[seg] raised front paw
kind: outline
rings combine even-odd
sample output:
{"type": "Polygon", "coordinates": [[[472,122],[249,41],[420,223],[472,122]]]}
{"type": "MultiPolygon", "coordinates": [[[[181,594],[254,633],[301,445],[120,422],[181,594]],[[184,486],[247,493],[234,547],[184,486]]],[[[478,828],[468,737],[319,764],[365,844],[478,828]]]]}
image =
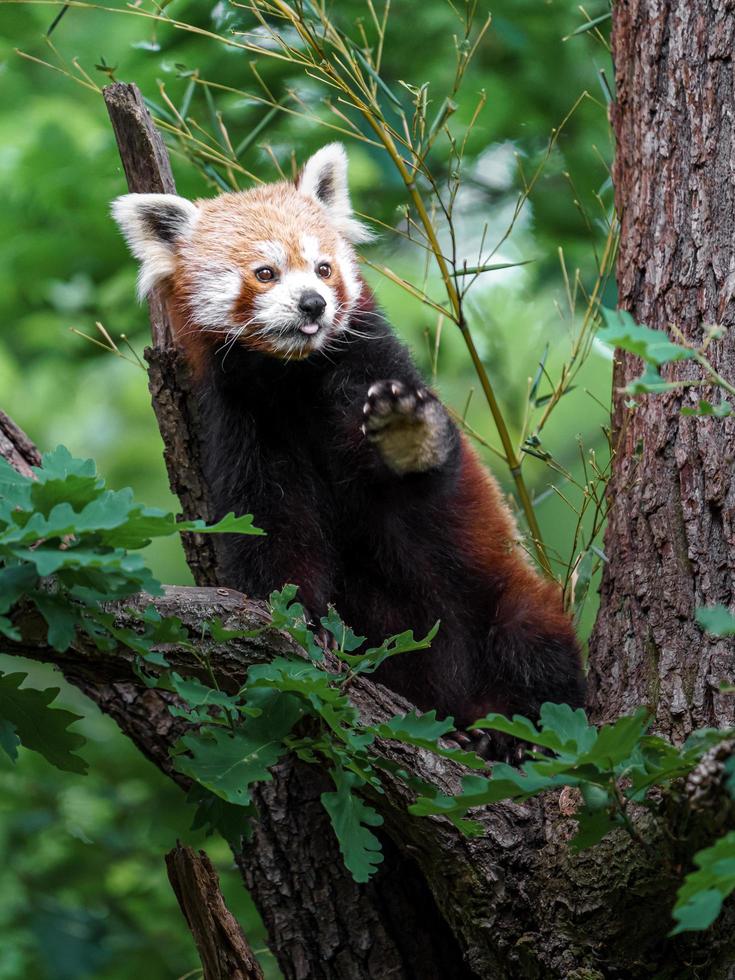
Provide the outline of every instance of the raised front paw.
{"type": "Polygon", "coordinates": [[[411,387],[397,380],[377,381],[368,388],[366,401],[363,407],[364,424],[363,429],[368,438],[372,438],[376,432],[388,425],[405,424],[411,421],[418,422],[417,416],[424,404],[431,396],[427,389],[419,387],[411,387]]]}
{"type": "Polygon", "coordinates": [[[421,472],[440,465],[445,462],[451,448],[452,430],[445,410],[436,397],[425,387],[409,385],[397,380],[377,381],[369,387],[363,409],[362,432],[368,440],[377,447],[385,463],[396,473],[421,472]]]}

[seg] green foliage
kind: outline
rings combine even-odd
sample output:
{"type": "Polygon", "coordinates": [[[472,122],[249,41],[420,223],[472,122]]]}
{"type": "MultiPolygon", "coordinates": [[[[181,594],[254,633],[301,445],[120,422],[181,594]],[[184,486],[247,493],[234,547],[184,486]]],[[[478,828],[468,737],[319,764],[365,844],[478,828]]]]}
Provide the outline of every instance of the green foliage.
{"type": "Polygon", "coordinates": [[[356,882],[367,882],[383,859],[380,842],[368,828],[382,825],[384,819],[357,795],[356,790],[362,783],[360,776],[336,766],[331,772],[336,788],[335,792],[322,793],[321,801],[330,817],[345,864],[356,882]]]}
{"type": "MultiPolygon", "coordinates": [[[[190,830],[191,815],[179,788],[138,751],[132,742],[121,736],[116,724],[91,706],[84,696],[66,694],[66,707],[85,717],[73,726],[88,740],[83,752],[90,765],[87,775],[65,772],[50,766],[42,756],[19,746],[19,763],[13,766],[0,751],[0,921],[2,932],[0,979],[10,980],[126,980],[137,975],[148,980],[171,980],[189,974],[197,977],[198,955],[168,880],[163,855],[180,840],[196,848],[205,847],[218,871],[227,902],[262,960],[267,980],[277,980],[280,974],[271,956],[265,953],[265,931],[235,869],[228,846],[217,836],[206,839],[203,830],[190,830]]],[[[41,689],[55,685],[52,668],[30,663],[28,684],[41,689]]],[[[2,658],[2,670],[12,670],[7,658],[2,658]]]]}
{"type": "MultiPolygon", "coordinates": [[[[365,641],[344,624],[332,607],[320,623],[337,641],[336,656],[345,668],[330,669],[301,604],[296,601],[296,587],[289,584],[269,597],[273,625],[292,636],[305,655],[281,656],[249,668],[246,681],[236,696],[225,696],[200,681],[163,673],[155,683],[172,683],[185,704],[184,715],[202,723],[195,734],[186,735],[176,749],[175,768],[195,780],[210,796],[198,821],[225,832],[232,841],[231,821],[235,821],[236,834],[242,836],[244,822],[254,815],[251,791],[256,784],[272,779],[270,769],[289,749],[304,761],[327,766],[335,783],[336,792],[323,794],[322,801],[330,817],[347,867],[358,882],[368,879],[381,859],[379,840],[366,828],[380,825],[382,819],[356,792],[366,788],[381,794],[378,758],[371,749],[375,737],[381,735],[480,766],[484,763],[470,753],[452,752],[438,742],[454,726],[451,719],[438,723],[435,714],[397,718],[374,728],[363,725],[346,692],[356,674],[372,672],[386,657],[427,649],[439,624],[423,640],[416,640],[410,631],[387,639],[381,646],[359,652],[365,641]],[[214,812],[213,796],[229,806],[225,814],[214,812]],[[232,806],[244,808],[239,822],[232,806]]],[[[219,623],[213,634],[223,636],[219,623]]]]}
{"type": "MultiPolygon", "coordinates": [[[[616,827],[633,833],[629,810],[631,803],[656,809],[647,796],[652,787],[664,788],[691,772],[707,750],[733,734],[708,728],[695,733],[679,748],[662,738],[647,734],[648,720],[645,709],[597,729],[589,724],[583,711],[565,705],[543,704],[538,727],[522,716],[508,718],[493,713],[471,727],[497,731],[530,744],[529,758],[519,769],[503,764],[494,764],[490,777],[468,776],[462,780],[462,791],[454,797],[439,793],[421,796],[409,810],[417,816],[445,816],[466,834],[483,833],[482,825],[466,817],[473,808],[505,800],[524,801],[541,792],[568,786],[578,789],[584,804],[575,815],[579,829],[569,845],[575,850],[591,847],[616,827]]],[[[696,858],[701,870],[688,875],[681,887],[674,915],[680,925],[675,930],[707,928],[718,914],[722,899],[735,888],[735,836],[727,835],[713,847],[699,853],[696,858]]],[[[735,780],[730,774],[728,785],[732,792],[735,780]]]]}
{"type": "Polygon", "coordinates": [[[685,416],[713,416],[719,418],[727,418],[734,414],[732,406],[726,399],[722,399],[720,403],[715,405],[704,399],[700,399],[696,408],[685,407],[681,409],[681,414],[685,416]]]}
{"type": "Polygon", "coordinates": [[[433,709],[422,715],[414,711],[404,716],[395,716],[385,723],[375,726],[375,731],[381,738],[397,740],[435,753],[445,758],[449,758],[471,768],[484,768],[484,763],[475,753],[458,749],[451,749],[441,744],[440,739],[453,731],[453,719],[438,720],[433,709]]]}
{"type": "Polygon", "coordinates": [[[649,364],[658,367],[667,362],[692,358],[692,352],[672,342],[663,331],[653,329],[637,324],[629,312],[621,309],[614,310],[602,308],[604,324],[598,331],[598,339],[615,347],[637,355],[649,364]]]}
{"type": "MultiPolygon", "coordinates": [[[[719,374],[705,355],[710,342],[723,334],[720,327],[705,327],[703,342],[699,348],[688,343],[679,329],[672,325],[672,332],[682,340],[683,344],[673,343],[663,330],[654,330],[638,324],[627,311],[602,308],[605,325],[598,330],[597,338],[610,345],[641,357],[645,365],[643,374],[629,383],[625,390],[631,394],[657,394],[674,390],[696,389],[703,382],[735,396],[735,386],[719,374]],[[704,378],[667,381],[661,377],[659,371],[663,364],[681,360],[695,360],[703,370],[704,378]]],[[[679,409],[683,416],[707,416],[726,419],[732,415],[731,405],[724,397],[717,406],[705,399],[700,398],[696,408],[686,406],[679,409]]]]}
{"type": "Polygon", "coordinates": [[[630,313],[621,309],[613,310],[602,307],[604,325],[598,329],[597,335],[598,339],[614,348],[618,348],[641,357],[645,364],[644,374],[629,383],[626,389],[630,394],[657,394],[680,387],[679,383],[664,381],[658,372],[662,365],[672,361],[690,359],[694,356],[692,351],[672,342],[664,331],[652,329],[636,323],[630,313]]]}
{"type": "Polygon", "coordinates": [[[698,869],[687,876],[677,895],[677,901],[673,911],[673,916],[677,923],[671,934],[675,935],[682,932],[706,929],[714,922],[720,912],[724,899],[735,890],[735,831],[729,831],[712,846],[702,850],[695,855],[694,861],[698,869]]]}
{"type": "Polygon", "coordinates": [[[233,729],[210,725],[200,729],[196,734],[184,736],[180,748],[185,754],[177,759],[177,769],[195,780],[212,793],[230,803],[246,805],[251,802],[250,788],[256,783],[270,780],[270,769],[287,750],[286,737],[303,714],[299,700],[291,695],[271,691],[266,698],[259,699],[257,717],[250,717],[233,729]]]}
{"type": "MultiPolygon", "coordinates": [[[[99,97],[78,91],[45,68],[18,60],[11,48],[33,46],[49,26],[49,10],[43,7],[7,8],[0,55],[4,63],[0,169],[8,192],[0,218],[0,249],[7,274],[0,285],[0,312],[8,327],[0,341],[0,380],[5,404],[42,446],[63,440],[83,454],[94,453],[118,484],[133,483],[138,497],[171,508],[144,376],[119,358],[67,334],[70,325],[85,328],[98,318],[129,334],[139,350],[147,339],[146,314],[133,303],[134,269],[107,214],[108,200],[124,190],[114,141],[99,97]]],[[[48,863],[34,891],[25,867],[5,885],[6,896],[21,885],[28,908],[63,891],[77,902],[71,915],[47,913],[35,947],[53,949],[55,960],[44,970],[0,965],[0,980],[79,977],[178,976],[187,970],[164,955],[180,948],[183,929],[153,930],[167,885],[152,889],[152,870],[163,847],[156,835],[176,822],[177,802],[163,783],[143,799],[149,822],[131,820],[130,799],[155,783],[157,772],[138,770],[120,793],[117,766],[106,784],[101,751],[94,791],[87,789],[83,811],[108,810],[95,821],[71,823],[64,845],[67,863],[42,854],[30,829],[43,820],[47,840],[55,824],[57,785],[47,772],[29,786],[21,781],[34,759],[3,782],[3,795],[12,802],[0,825],[6,868],[24,846],[31,860],[48,863]],[[98,920],[93,914],[107,869],[98,854],[114,853],[115,883],[126,900],[102,905],[98,920]],[[101,947],[124,951],[103,961],[95,958],[101,947]],[[137,864],[122,867],[128,852],[138,854],[137,864]],[[44,799],[37,798],[39,784],[53,787],[44,799]]],[[[467,312],[516,436],[522,433],[528,398],[527,378],[536,372],[533,407],[547,405],[550,395],[536,390],[560,370],[574,311],[560,325],[556,309],[564,297],[555,263],[560,240],[570,268],[581,265],[580,284],[597,274],[592,260],[600,233],[588,213],[597,193],[610,194],[602,156],[612,156],[605,113],[588,98],[570,119],[535,190],[532,222],[518,221],[497,262],[467,312]]],[[[580,22],[576,0],[540,6],[536,0],[495,0],[488,43],[467,70],[467,91],[487,93],[491,110],[468,138],[465,166],[472,179],[472,201],[459,222],[461,246],[485,234],[482,221],[490,209],[502,234],[529,173],[546,153],[547,139],[583,88],[596,91],[601,50],[592,40],[609,13],[580,22]]],[[[316,98],[313,84],[277,58],[262,59],[257,68],[279,102],[302,100],[312,116],[306,121],[225,89],[242,85],[243,59],[169,25],[121,16],[70,9],[53,38],[61,49],[78,56],[97,82],[108,80],[94,65],[136,82],[160,104],[159,78],[182,115],[205,122],[206,161],[223,146],[220,112],[242,164],[267,180],[277,175],[272,159],[288,170],[294,145],[301,160],[335,133],[318,125],[336,119],[328,100],[316,98]],[[191,80],[195,74],[226,86],[215,92],[191,80]]],[[[332,617],[346,674],[325,679],[317,639],[294,607],[296,590],[273,609],[312,661],[313,673],[284,665],[251,680],[269,693],[283,687],[311,708],[290,738],[293,749],[313,760],[323,747],[334,773],[355,774],[349,797],[366,785],[379,792],[375,768],[391,766],[367,755],[372,738],[394,730],[411,744],[429,745],[445,722],[395,719],[373,732],[357,729],[347,682],[363,642],[332,617]],[[309,725],[331,734],[305,737],[309,725]]],[[[450,113],[466,125],[473,106],[436,99],[453,73],[453,58],[439,55],[457,27],[451,4],[428,3],[422,8],[421,43],[406,46],[401,40],[417,27],[413,5],[394,5],[378,83],[390,104],[407,104],[401,79],[420,78],[435,120],[429,136],[442,146],[441,126],[450,113]]],[[[159,643],[190,641],[182,627],[148,610],[135,630],[115,632],[111,618],[86,622],[100,643],[125,642],[139,655],[141,676],[180,693],[183,713],[223,734],[258,717],[243,696],[216,691],[201,680],[171,672],[159,643]]],[[[405,292],[383,279],[378,296],[429,374],[438,366],[443,395],[486,444],[496,443],[495,429],[468,394],[472,379],[458,333],[445,329],[436,361],[427,343],[427,316],[405,292]]],[[[609,397],[609,362],[596,355],[557,410],[554,424],[544,432],[544,454],[569,460],[569,433],[583,427],[584,445],[605,448],[597,427],[608,420],[595,401],[609,397]]],[[[404,192],[384,159],[359,137],[351,146],[351,182],[358,208],[390,226],[399,224],[404,192]]],[[[542,456],[523,459],[544,534],[552,547],[565,555],[578,516],[553,493],[542,496],[549,478],[542,456]]],[[[239,843],[254,808],[229,802],[195,783],[190,795],[197,808],[195,823],[239,843]]],[[[31,561],[0,567],[0,632],[13,630],[7,614],[39,577],[31,561]]],[[[63,648],[77,623],[81,595],[70,612],[64,585],[60,595],[39,593],[34,600],[49,622],[49,639],[63,648]]],[[[181,152],[174,159],[180,192],[195,197],[231,183],[221,165],[183,166],[181,152]]],[[[177,535],[155,537],[147,552],[159,579],[179,582],[186,573],[177,535]]],[[[219,29],[243,28],[246,12],[219,5],[213,13],[184,0],[176,16],[219,29]]],[[[408,282],[425,282],[424,252],[400,242],[391,251],[391,266],[408,282]]],[[[347,26],[364,11],[364,0],[344,0],[337,13],[347,26]]],[[[207,634],[216,644],[251,634],[211,623],[207,634]]],[[[102,574],[79,553],[62,575],[102,574]]],[[[11,722],[0,721],[0,745],[12,753],[19,739],[11,722]]],[[[109,735],[108,757],[131,759],[124,740],[109,735]]],[[[654,365],[639,390],[663,390],[654,365]]],[[[590,802],[610,792],[585,783],[590,802]]],[[[343,795],[343,826],[350,808],[358,808],[343,795]]],[[[589,580],[588,551],[578,581],[589,580]]],[[[14,948],[29,949],[34,941],[25,935],[14,948]]],[[[360,835],[345,829],[343,847],[360,835]]],[[[371,863],[351,856],[353,870],[371,863]]],[[[428,798],[433,788],[411,781],[428,798]]],[[[43,42],[32,53],[50,57],[43,42]]],[[[615,303],[611,285],[604,301],[615,303]]]]}
{"type": "MultiPolygon", "coordinates": [[[[240,691],[227,693],[217,687],[206,644],[196,643],[178,618],[162,618],[152,605],[137,615],[136,628],[120,628],[99,603],[160,587],[138,553],[151,537],[189,531],[257,533],[250,518],[229,517],[209,529],[200,522],[176,522],[172,515],[135,505],[130,491],[108,491],[90,460],[77,460],[62,447],[47,455],[31,479],[0,465],[0,607],[4,634],[15,639],[14,611],[23,603],[34,603],[48,624],[48,642],[63,652],[80,629],[103,651],[123,643],[137,655],[139,676],[149,685],[166,688],[178,696],[170,711],[195,725],[174,749],[174,766],[193,781],[189,799],[195,804],[194,829],[217,830],[238,850],[254,816],[253,788],[271,778],[271,768],[290,750],[305,762],[322,764],[330,772],[336,789],[322,795],[346,865],[357,881],[367,881],[381,860],[380,842],[371,829],[383,822],[363,794],[382,794],[381,771],[405,778],[420,796],[410,810],[417,816],[443,815],[468,835],[483,831],[467,814],[475,807],[506,800],[522,801],[544,790],[575,786],[584,800],[572,848],[591,847],[616,826],[630,829],[629,805],[648,805],[649,788],[666,786],[690,772],[706,750],[729,734],[709,729],[695,734],[680,748],[647,733],[648,719],[645,710],[596,729],[581,710],[562,705],[543,704],[538,725],[520,716],[488,715],[471,726],[530,743],[529,759],[518,769],[497,762],[489,776],[465,776],[460,794],[448,796],[398,770],[373,750],[376,737],[401,742],[480,770],[486,765],[475,754],[450,747],[442,740],[452,732],[453,720],[413,711],[374,726],[364,725],[348,695],[354,676],[371,673],[390,656],[414,654],[428,648],[440,624],[419,640],[409,630],[369,649],[331,607],[319,625],[332,639],[335,657],[329,662],[292,584],[271,595],[272,626],[290,635],[304,652],[252,666],[240,691]],[[172,669],[162,648],[169,643],[189,650],[200,663],[201,674],[187,677],[172,669]]],[[[24,674],[0,675],[0,745],[13,761],[21,743],[60,768],[81,774],[87,766],[75,753],[85,739],[68,728],[79,716],[49,706],[59,691],[20,688],[24,674]]],[[[701,868],[684,882],[677,907],[679,931],[712,919],[732,886],[726,839],[696,857],[701,868]]],[[[724,636],[733,631],[733,618],[722,606],[697,613],[702,627],[724,636]]],[[[229,630],[216,620],[204,630],[215,643],[226,643],[258,632],[229,630]]]]}
{"type": "MultiPolygon", "coordinates": [[[[151,666],[168,666],[164,656],[154,648],[162,643],[189,642],[178,619],[162,619],[153,607],[140,615],[140,631],[116,628],[112,615],[101,610],[100,602],[125,598],[143,591],[156,595],[163,591],[139,553],[152,539],[182,532],[260,534],[249,515],[237,518],[231,513],[216,525],[206,526],[201,520],[176,522],[174,515],[134,503],[132,490],[110,491],[98,475],[93,461],[73,458],[64,446],[44,455],[41,466],[33,469],[33,476],[23,476],[0,459],[0,633],[12,641],[21,637],[9,614],[21,601],[35,605],[47,624],[47,642],[60,653],[67,649],[80,629],[101,649],[112,649],[118,642],[127,645],[151,666]]],[[[14,760],[18,742],[42,754],[49,762],[67,771],[84,772],[85,764],[74,752],[85,740],[67,729],[79,717],[49,705],[59,693],[59,688],[42,691],[19,687],[25,674],[0,675],[0,717],[3,749],[14,760]]],[[[185,691],[196,702],[196,691],[191,687],[185,691]]]]}
{"type": "Polygon", "coordinates": [[[62,709],[49,707],[59,694],[59,687],[40,691],[29,688],[20,688],[21,683],[27,678],[27,674],[0,674],[0,743],[13,762],[17,760],[17,744],[40,753],[51,764],[64,771],[80,773],[86,772],[87,763],[74,753],[86,742],[82,735],[69,731],[69,726],[82,717],[62,709]]]}
{"type": "Polygon", "coordinates": [[[696,613],[696,622],[707,632],[714,635],[723,637],[735,635],[735,616],[725,607],[721,605],[717,605],[712,607],[703,607],[698,609],[696,613]]]}

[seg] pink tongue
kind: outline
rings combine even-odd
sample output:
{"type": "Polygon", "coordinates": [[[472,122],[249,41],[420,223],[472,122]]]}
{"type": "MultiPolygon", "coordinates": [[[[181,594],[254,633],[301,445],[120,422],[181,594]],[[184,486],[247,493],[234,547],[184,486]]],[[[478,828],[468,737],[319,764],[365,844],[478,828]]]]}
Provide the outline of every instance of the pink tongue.
{"type": "Polygon", "coordinates": [[[308,323],[300,326],[300,330],[305,334],[310,335],[314,335],[319,329],[319,325],[316,323],[308,323]]]}

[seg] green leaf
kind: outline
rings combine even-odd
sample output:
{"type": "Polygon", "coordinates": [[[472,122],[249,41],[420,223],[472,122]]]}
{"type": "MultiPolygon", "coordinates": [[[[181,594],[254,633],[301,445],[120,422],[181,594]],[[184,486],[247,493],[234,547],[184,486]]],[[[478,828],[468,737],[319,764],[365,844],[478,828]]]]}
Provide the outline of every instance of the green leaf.
{"type": "Polygon", "coordinates": [[[82,735],[68,730],[70,725],[79,720],[79,716],[63,709],[48,707],[59,693],[59,688],[52,688],[41,691],[30,688],[20,688],[20,684],[27,678],[27,674],[15,673],[0,675],[0,718],[14,726],[19,741],[25,747],[41,754],[53,765],[62,770],[84,774],[87,769],[86,761],[73,753],[87,741],[82,735]]]}
{"type": "Polygon", "coordinates": [[[479,729],[489,729],[502,732],[520,740],[552,749],[560,749],[563,744],[558,736],[552,731],[543,734],[529,719],[517,714],[511,719],[504,715],[497,713],[489,713],[486,717],[478,720],[469,726],[470,730],[479,729]]]}
{"type": "Polygon", "coordinates": [[[472,808],[511,799],[522,801],[544,790],[569,785],[576,785],[578,781],[570,777],[548,776],[539,771],[540,767],[536,763],[526,762],[520,770],[501,763],[494,763],[492,777],[467,776],[462,780],[460,793],[452,796],[438,793],[432,797],[420,796],[408,811],[417,816],[444,815],[465,833],[467,828],[463,821],[465,813],[472,808]]]}
{"type": "Polygon", "coordinates": [[[611,14],[609,11],[589,20],[578,27],[568,35],[562,38],[564,42],[576,36],[589,32],[611,18],[611,14]]]}
{"type": "Polygon", "coordinates": [[[198,733],[184,736],[180,746],[191,755],[179,755],[176,760],[176,769],[194,779],[211,792],[231,803],[242,805],[251,803],[251,788],[254,783],[272,779],[269,770],[287,750],[283,740],[304,712],[299,699],[291,695],[268,691],[268,699],[261,706],[262,712],[257,718],[248,718],[234,731],[220,727],[204,729],[198,733]]]}
{"type": "Polygon", "coordinates": [[[236,709],[238,699],[236,695],[229,695],[222,691],[213,688],[204,684],[196,678],[183,678],[175,671],[170,674],[171,685],[176,692],[191,708],[208,707],[224,708],[233,713],[236,709]]]}
{"type": "MultiPolygon", "coordinates": [[[[4,459],[0,458],[0,498],[6,498],[12,502],[13,507],[28,506],[30,499],[30,491],[33,481],[32,479],[19,473],[4,459]]],[[[8,512],[12,511],[11,507],[8,512]]]]}
{"type": "Polygon", "coordinates": [[[671,341],[665,332],[637,324],[629,312],[622,310],[613,310],[603,307],[601,311],[606,324],[597,331],[597,338],[613,347],[622,349],[639,356],[651,365],[658,366],[670,361],[693,358],[693,352],[671,341]]]}
{"type": "Polygon", "coordinates": [[[558,738],[561,750],[570,749],[580,753],[589,750],[595,742],[597,735],[595,727],[589,724],[585,713],[581,708],[573,709],[568,705],[546,702],[540,708],[540,726],[546,732],[553,731],[558,738]]]}
{"type": "Polygon", "coordinates": [[[262,634],[265,627],[245,630],[232,630],[225,628],[219,618],[215,618],[207,624],[207,629],[213,641],[218,644],[225,644],[233,640],[258,637],[262,634]]]}
{"type": "Polygon", "coordinates": [[[33,467],[38,481],[42,483],[57,479],[64,480],[69,476],[96,477],[96,469],[94,461],[90,458],[82,459],[73,457],[65,446],[59,445],[54,449],[43,454],[40,468],[33,467]]]}
{"type": "Polygon", "coordinates": [[[723,895],[716,889],[706,889],[692,895],[687,901],[681,904],[677,903],[672,914],[678,924],[668,935],[673,936],[686,931],[699,931],[707,929],[713,923],[720,913],[723,901],[723,895]]]}
{"type": "Polygon", "coordinates": [[[61,445],[54,450],[43,455],[41,467],[34,467],[35,480],[30,481],[29,488],[31,502],[34,509],[47,516],[56,504],[67,502],[76,512],[101,493],[103,488],[103,481],[97,476],[94,462],[90,459],[83,460],[72,457],[67,448],[61,445]]]}
{"type": "Polygon", "coordinates": [[[302,605],[294,600],[299,588],[293,584],[286,584],[281,591],[274,591],[269,598],[272,627],[286,631],[302,647],[313,661],[321,661],[324,657],[324,650],[317,644],[314,634],[308,625],[306,613],[302,605]]]}
{"type": "Polygon", "coordinates": [[[16,762],[18,754],[17,748],[20,742],[15,726],[11,722],[4,718],[0,718],[0,746],[10,758],[12,762],[16,762]]]}
{"type": "Polygon", "coordinates": [[[630,394],[658,394],[679,388],[679,384],[675,382],[668,382],[661,378],[657,370],[649,364],[642,375],[628,383],[624,390],[630,394]]]}
{"type": "Polygon", "coordinates": [[[595,845],[610,831],[616,827],[617,823],[612,819],[607,811],[603,809],[592,811],[582,809],[575,815],[578,823],[578,830],[574,837],[570,840],[569,845],[572,850],[577,852],[595,845]]]}
{"type": "Polygon", "coordinates": [[[698,852],[693,859],[697,869],[687,875],[677,894],[677,901],[673,911],[673,916],[677,924],[670,935],[675,935],[685,931],[702,930],[708,928],[717,917],[723,902],[735,889],[735,831],[730,831],[709,847],[698,852]]]}
{"type": "Polygon", "coordinates": [[[252,820],[257,817],[257,810],[254,804],[240,805],[229,803],[207,790],[197,783],[193,783],[187,795],[187,802],[196,805],[196,809],[191,826],[192,831],[202,829],[208,834],[216,831],[228,842],[236,854],[242,851],[242,840],[248,840],[252,831],[252,820]]]}
{"type": "Polygon", "coordinates": [[[577,758],[576,763],[580,766],[592,764],[606,772],[613,770],[615,765],[627,759],[644,734],[650,722],[650,712],[642,707],[634,715],[621,717],[612,724],[605,725],[599,730],[594,744],[577,758]]]}
{"type": "Polygon", "coordinates": [[[23,564],[24,565],[12,565],[0,568],[0,612],[6,612],[17,602],[20,597],[28,592],[36,585],[38,577],[32,566],[23,564]]]}
{"type": "Polygon", "coordinates": [[[712,607],[702,607],[697,610],[695,615],[696,621],[704,631],[714,635],[723,637],[735,635],[735,616],[724,605],[717,605],[712,607]]]}
{"type": "Polygon", "coordinates": [[[413,631],[409,630],[386,639],[380,647],[368,649],[365,653],[351,656],[344,653],[339,656],[348,663],[355,674],[368,674],[373,672],[387,659],[394,656],[422,650],[429,648],[438,631],[440,624],[438,620],[424,639],[416,640],[413,631]]]}
{"type": "Polygon", "coordinates": [[[358,712],[335,682],[335,676],[306,660],[277,657],[268,664],[252,666],[248,672],[247,688],[248,692],[248,706],[252,705],[253,694],[263,687],[299,695],[306,701],[305,709],[324,720],[332,731],[343,740],[349,740],[357,748],[356,738],[361,738],[352,731],[359,720],[358,712]]]}
{"type": "Polygon", "coordinates": [[[732,798],[735,799],[735,755],[731,755],[724,764],[725,779],[724,784],[727,791],[732,798]]]}
{"type": "Polygon", "coordinates": [[[11,620],[4,616],[0,615],[0,635],[4,636],[9,639],[17,642],[22,639],[21,635],[18,629],[12,624],[11,620]]]}
{"type": "Polygon", "coordinates": [[[51,647],[60,652],[66,651],[73,641],[76,629],[82,619],[79,608],[70,603],[66,597],[61,595],[38,592],[33,592],[33,601],[48,624],[47,640],[51,647]]]}
{"type": "Polygon", "coordinates": [[[321,799],[333,826],[345,864],[357,883],[367,882],[383,859],[380,842],[368,828],[382,825],[384,819],[357,795],[356,790],[361,782],[356,775],[336,767],[331,773],[337,791],[323,793],[321,799]]]}
{"type": "Polygon", "coordinates": [[[734,414],[732,406],[724,399],[717,405],[712,405],[708,400],[700,399],[697,408],[693,408],[685,407],[680,410],[680,414],[684,416],[712,416],[720,418],[730,417],[734,414]]]}
{"type": "Polygon", "coordinates": [[[339,652],[351,653],[362,646],[367,638],[358,636],[353,632],[351,628],[345,625],[334,606],[329,605],[327,616],[321,618],[320,622],[323,628],[330,632],[337,642],[339,652]]]}
{"type": "Polygon", "coordinates": [[[451,749],[440,744],[439,739],[453,731],[454,723],[452,717],[437,721],[436,710],[421,714],[413,711],[405,715],[392,717],[388,722],[374,726],[375,733],[382,738],[395,740],[428,750],[442,757],[449,758],[475,769],[485,769],[485,761],[472,752],[459,749],[451,749]]]}
{"type": "Polygon", "coordinates": [[[177,524],[177,529],[181,532],[214,533],[232,533],[254,535],[265,535],[265,531],[253,525],[253,515],[248,514],[235,517],[235,513],[231,512],[214,525],[208,525],[200,520],[183,521],[177,524]]]}

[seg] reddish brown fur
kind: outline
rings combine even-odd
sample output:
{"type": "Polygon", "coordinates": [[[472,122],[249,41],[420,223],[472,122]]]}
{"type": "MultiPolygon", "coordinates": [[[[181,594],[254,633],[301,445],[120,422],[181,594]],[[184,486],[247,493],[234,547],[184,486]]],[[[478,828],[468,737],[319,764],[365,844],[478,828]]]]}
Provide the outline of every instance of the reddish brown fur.
{"type": "MultiPolygon", "coordinates": [[[[272,284],[261,282],[255,277],[252,266],[264,258],[256,243],[263,241],[276,241],[285,248],[289,269],[306,270],[310,266],[302,254],[301,242],[304,235],[316,236],[325,254],[333,259],[329,286],[336,291],[340,304],[347,300],[346,287],[337,258],[340,248],[340,238],[328,222],[324,211],[316,201],[300,193],[293,184],[282,182],[195,202],[200,209],[200,217],[189,240],[181,243],[170,285],[169,297],[177,340],[185,350],[196,376],[200,377],[208,354],[225,342],[225,332],[198,330],[192,322],[191,300],[197,289],[196,276],[209,267],[216,269],[224,266],[239,270],[242,277],[242,288],[235,305],[230,326],[235,327],[247,322],[253,313],[253,303],[257,295],[268,291],[272,284]]],[[[253,337],[253,330],[246,329],[237,342],[264,353],[274,353],[269,344],[268,335],[253,337]]]]}
{"type": "Polygon", "coordinates": [[[519,536],[515,521],[503,498],[497,482],[482,464],[467,440],[463,435],[460,458],[461,473],[457,494],[458,509],[462,516],[460,532],[461,549],[469,561],[476,565],[479,574],[504,583],[504,599],[499,602],[498,622],[505,626],[527,622],[530,616],[536,620],[541,634],[573,635],[568,615],[564,612],[560,585],[539,576],[517,544],[519,536]]]}

